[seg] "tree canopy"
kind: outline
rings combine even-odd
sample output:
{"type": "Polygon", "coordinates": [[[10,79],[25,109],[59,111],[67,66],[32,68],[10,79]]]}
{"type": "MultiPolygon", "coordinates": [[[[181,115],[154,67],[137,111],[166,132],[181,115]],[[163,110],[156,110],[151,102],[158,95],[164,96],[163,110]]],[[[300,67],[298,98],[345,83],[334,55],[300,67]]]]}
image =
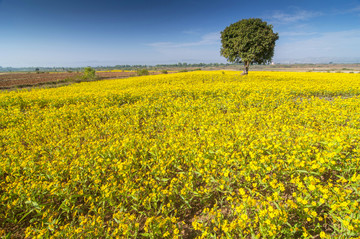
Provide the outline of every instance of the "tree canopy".
{"type": "Polygon", "coordinates": [[[221,55],[225,57],[229,61],[235,63],[244,63],[245,69],[243,74],[248,74],[249,65],[253,63],[262,64],[269,63],[274,55],[275,41],[279,39],[278,33],[273,33],[273,26],[258,18],[252,18],[248,19],[244,19],[232,24],[224,29],[221,33],[221,43],[222,41],[221,55]]]}

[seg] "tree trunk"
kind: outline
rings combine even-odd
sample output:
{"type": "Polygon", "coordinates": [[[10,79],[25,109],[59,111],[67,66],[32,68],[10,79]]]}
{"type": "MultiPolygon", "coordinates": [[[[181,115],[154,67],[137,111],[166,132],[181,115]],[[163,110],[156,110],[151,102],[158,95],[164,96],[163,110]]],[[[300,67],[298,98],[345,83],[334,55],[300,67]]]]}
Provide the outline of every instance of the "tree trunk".
{"type": "Polygon", "coordinates": [[[245,62],[244,63],[244,70],[242,74],[243,75],[248,75],[248,72],[250,63],[251,62],[247,61],[245,62]]]}

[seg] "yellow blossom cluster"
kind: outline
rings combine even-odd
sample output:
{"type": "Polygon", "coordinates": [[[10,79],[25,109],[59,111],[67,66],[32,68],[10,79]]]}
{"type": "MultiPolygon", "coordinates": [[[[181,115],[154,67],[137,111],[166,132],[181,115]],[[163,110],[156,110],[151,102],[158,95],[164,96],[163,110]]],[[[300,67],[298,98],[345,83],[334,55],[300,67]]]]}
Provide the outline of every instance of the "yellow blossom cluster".
{"type": "Polygon", "coordinates": [[[0,236],[17,236],[29,238],[282,238],[347,238],[360,236],[360,74],[252,72],[246,77],[234,71],[204,71],[82,83],[57,88],[26,91],[0,92],[0,236]]]}

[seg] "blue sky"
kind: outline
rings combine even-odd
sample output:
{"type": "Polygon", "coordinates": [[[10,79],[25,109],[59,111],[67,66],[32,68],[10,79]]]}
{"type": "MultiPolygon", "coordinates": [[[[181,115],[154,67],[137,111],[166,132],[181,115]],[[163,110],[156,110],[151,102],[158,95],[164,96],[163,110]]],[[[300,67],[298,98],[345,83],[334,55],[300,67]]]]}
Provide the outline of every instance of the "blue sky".
{"type": "Polygon", "coordinates": [[[317,58],[328,60],[332,58],[343,59],[360,59],[360,0],[283,0],[256,0],[252,1],[234,0],[184,0],[180,1],[168,0],[130,0],[104,0],[100,1],[88,0],[0,0],[0,66],[6,67],[37,66],[90,66],[126,64],[168,64],[182,62],[195,63],[226,62],[225,58],[220,56],[220,32],[230,24],[245,18],[261,18],[274,26],[274,31],[280,34],[276,45],[274,58],[274,62],[285,62],[290,59],[309,59],[308,62],[317,58]]]}

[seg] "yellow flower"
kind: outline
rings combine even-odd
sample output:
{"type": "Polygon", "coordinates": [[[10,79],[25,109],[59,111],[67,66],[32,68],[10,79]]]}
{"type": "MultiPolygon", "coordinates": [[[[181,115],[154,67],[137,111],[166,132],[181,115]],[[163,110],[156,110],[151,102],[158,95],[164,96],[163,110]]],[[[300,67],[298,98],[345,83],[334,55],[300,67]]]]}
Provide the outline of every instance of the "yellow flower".
{"type": "MultiPolygon", "coordinates": [[[[358,132],[360,105],[360,75],[305,72],[254,72],[245,77],[234,71],[205,71],[148,76],[74,84],[64,87],[20,91],[0,92],[0,169],[4,177],[0,180],[2,214],[11,221],[19,220],[16,216],[36,212],[43,222],[29,223],[30,216],[21,220],[29,226],[22,237],[48,237],[75,238],[80,234],[88,238],[107,237],[131,237],[141,224],[150,237],[176,237],[181,226],[201,231],[201,236],[205,238],[223,228],[230,237],[251,237],[253,231],[265,238],[280,234],[289,239],[294,233],[282,229],[293,213],[306,215],[303,225],[313,220],[324,221],[328,215],[317,215],[322,203],[333,209],[331,219],[334,230],[358,230],[359,223],[355,212],[359,211],[359,202],[347,200],[347,196],[353,194],[360,177],[356,171],[360,162],[359,151],[356,147],[360,139],[358,132]],[[193,214],[194,208],[204,208],[197,217],[183,218],[193,214]],[[110,221],[109,212],[114,215],[110,221]],[[53,230],[49,236],[49,228],[53,230]]],[[[320,238],[328,236],[322,231],[320,238]]],[[[303,229],[304,236],[311,236],[303,229]]]]}

